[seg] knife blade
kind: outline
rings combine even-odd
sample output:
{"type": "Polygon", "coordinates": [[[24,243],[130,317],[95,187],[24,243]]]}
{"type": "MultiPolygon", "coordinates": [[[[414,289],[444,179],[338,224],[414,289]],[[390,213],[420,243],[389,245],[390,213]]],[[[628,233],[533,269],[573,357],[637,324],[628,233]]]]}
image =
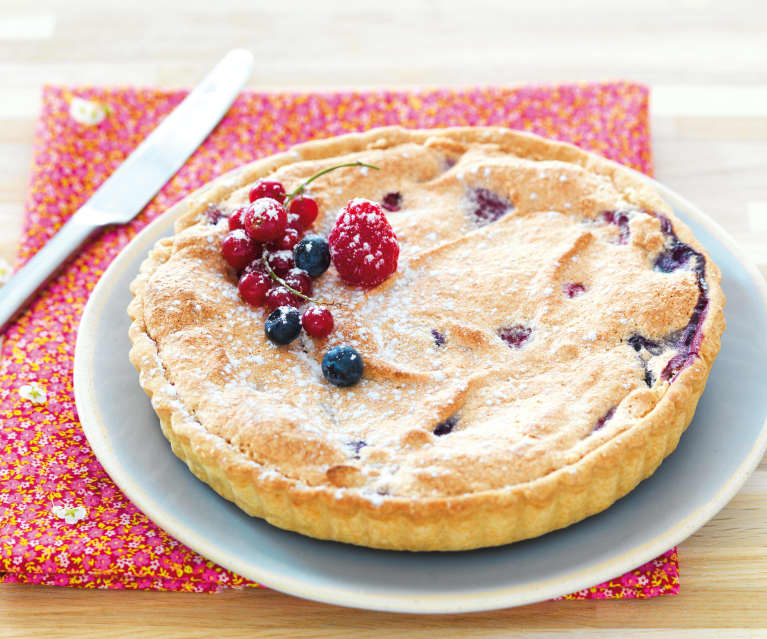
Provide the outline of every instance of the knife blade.
{"type": "Polygon", "coordinates": [[[0,290],[0,332],[4,331],[20,312],[56,273],[61,266],[96,232],[107,225],[125,223],[135,217],[178,170],[220,121],[252,73],[254,61],[252,54],[245,49],[236,49],[229,52],[188,95],[125,160],[95,192],[92,196],[60,229],[0,290]]]}

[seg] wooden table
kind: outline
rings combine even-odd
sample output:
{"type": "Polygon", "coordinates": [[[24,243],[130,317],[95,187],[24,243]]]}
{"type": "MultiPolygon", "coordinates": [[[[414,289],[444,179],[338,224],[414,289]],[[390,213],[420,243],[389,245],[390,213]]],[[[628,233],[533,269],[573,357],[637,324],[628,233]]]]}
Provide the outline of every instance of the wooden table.
{"type": "MultiPolygon", "coordinates": [[[[764,4],[741,0],[718,3],[687,0],[669,8],[667,0],[632,2],[585,0],[578,2],[483,0],[443,3],[421,0],[289,1],[256,3],[225,0],[115,3],[103,0],[37,1],[0,0],[0,230],[0,256],[11,261],[21,220],[41,85],[46,83],[190,86],[231,46],[250,47],[259,61],[251,86],[262,88],[546,82],[624,78],[651,84],[656,176],[694,201],[720,222],[767,274],[767,10],[764,4]]],[[[351,610],[299,600],[276,592],[243,591],[214,595],[102,591],[0,585],[0,637],[62,636],[73,637],[330,637],[561,636],[571,629],[598,636],[767,637],[767,466],[764,462],[726,509],[680,546],[682,595],[649,600],[548,602],[511,610],[457,616],[406,616],[351,610]]]]}

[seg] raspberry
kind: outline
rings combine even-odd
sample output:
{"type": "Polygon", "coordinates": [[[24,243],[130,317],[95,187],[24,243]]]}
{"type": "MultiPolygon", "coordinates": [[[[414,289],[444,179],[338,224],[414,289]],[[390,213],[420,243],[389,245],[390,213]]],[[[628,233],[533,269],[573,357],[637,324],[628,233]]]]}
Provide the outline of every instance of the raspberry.
{"type": "Polygon", "coordinates": [[[329,236],[330,253],[333,263],[342,279],[349,284],[370,288],[378,285],[396,271],[399,248],[396,237],[379,204],[359,197],[349,202],[338,218],[329,236]]]}
{"type": "Polygon", "coordinates": [[[262,198],[271,198],[281,203],[284,201],[286,194],[284,187],[279,181],[260,180],[251,190],[249,194],[250,203],[262,198]]]}
{"type": "Polygon", "coordinates": [[[265,242],[279,238],[284,232],[287,226],[287,213],[281,203],[273,199],[267,198],[261,198],[251,204],[243,215],[245,228],[249,235],[257,242],[265,242]]]}

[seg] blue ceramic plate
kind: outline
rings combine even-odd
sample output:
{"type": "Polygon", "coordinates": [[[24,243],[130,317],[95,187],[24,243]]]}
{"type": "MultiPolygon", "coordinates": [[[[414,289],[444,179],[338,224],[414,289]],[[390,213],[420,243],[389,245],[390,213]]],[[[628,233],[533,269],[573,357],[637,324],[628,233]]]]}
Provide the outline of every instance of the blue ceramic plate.
{"type": "Polygon", "coordinates": [[[159,238],[171,234],[176,210],[171,210],[144,230],[117,258],[94,289],[84,313],[77,342],[74,376],[77,408],[89,442],[111,478],[144,513],[173,536],[211,560],[264,585],[297,596],[340,605],[401,612],[446,613],[484,610],[527,604],[582,589],[624,573],[649,560],[688,537],[727,504],[759,462],[767,446],[765,367],[767,360],[767,287],[761,276],[725,232],[692,205],[658,183],[654,184],[680,217],[687,222],[722,270],[728,328],[694,420],[678,447],[653,476],[606,511],[568,528],[528,541],[496,548],[454,553],[413,553],[374,550],[312,539],[282,530],[250,517],[202,483],[173,454],[127,355],[129,350],[127,306],[130,300],[129,285],[150,248],[159,238]]]}

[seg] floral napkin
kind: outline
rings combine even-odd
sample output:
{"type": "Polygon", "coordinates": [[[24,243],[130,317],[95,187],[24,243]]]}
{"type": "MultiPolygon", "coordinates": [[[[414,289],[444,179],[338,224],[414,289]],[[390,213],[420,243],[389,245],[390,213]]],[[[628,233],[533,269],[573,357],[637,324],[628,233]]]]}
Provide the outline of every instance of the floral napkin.
{"type": "MultiPolygon", "coordinates": [[[[459,125],[500,125],[569,141],[649,174],[651,167],[646,88],[631,83],[613,83],[542,87],[448,89],[327,93],[243,93],[204,144],[132,223],[100,234],[54,281],[5,335],[0,369],[0,581],[86,587],[209,592],[233,586],[257,585],[203,558],[155,526],[113,484],[90,449],[79,424],[72,390],[72,361],[79,319],[90,291],[116,254],[150,221],[195,188],[227,170],[307,140],[396,123],[409,127],[441,127],[459,125]]],[[[44,92],[22,239],[19,251],[19,265],[39,249],[137,145],[184,97],[186,92],[128,88],[124,89],[47,87],[44,92]]],[[[679,592],[677,549],[673,550],[621,577],[571,595],[566,598],[636,598],[679,592]]]]}

